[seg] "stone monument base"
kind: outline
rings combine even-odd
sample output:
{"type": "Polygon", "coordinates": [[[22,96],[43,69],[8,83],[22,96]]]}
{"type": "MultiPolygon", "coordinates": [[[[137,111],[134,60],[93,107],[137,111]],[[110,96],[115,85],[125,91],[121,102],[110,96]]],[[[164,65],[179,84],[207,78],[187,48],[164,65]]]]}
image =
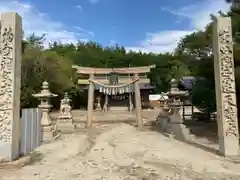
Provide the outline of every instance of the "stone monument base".
{"type": "Polygon", "coordinates": [[[165,132],[174,136],[174,138],[179,140],[186,141],[192,141],[194,139],[194,135],[191,134],[190,131],[184,124],[180,123],[174,123],[168,122],[167,124],[166,122],[165,129],[164,127],[165,132]]]}
{"type": "Polygon", "coordinates": [[[76,127],[77,126],[73,124],[73,122],[72,117],[59,117],[57,124],[57,129],[61,130],[63,133],[71,133],[75,131],[76,127]]]}
{"type": "Polygon", "coordinates": [[[104,110],[100,107],[98,107],[93,110],[97,111],[101,111],[104,110]]]}
{"type": "Polygon", "coordinates": [[[42,126],[43,140],[44,141],[49,141],[53,139],[53,138],[57,136],[57,132],[56,129],[55,129],[50,125],[48,126],[42,126]]]}

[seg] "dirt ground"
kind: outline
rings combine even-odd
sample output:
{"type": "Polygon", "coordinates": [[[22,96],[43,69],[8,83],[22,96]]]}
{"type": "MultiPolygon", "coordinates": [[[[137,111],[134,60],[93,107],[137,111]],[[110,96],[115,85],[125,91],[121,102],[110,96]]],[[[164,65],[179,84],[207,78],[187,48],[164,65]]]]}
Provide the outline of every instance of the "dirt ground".
{"type": "Polygon", "coordinates": [[[240,164],[236,164],[230,161],[211,153],[187,144],[171,139],[157,132],[146,129],[141,131],[130,125],[122,123],[102,126],[85,132],[81,132],[73,134],[63,135],[56,141],[40,146],[33,154],[34,158],[32,164],[17,170],[0,170],[0,180],[93,180],[185,180],[201,180],[199,179],[209,180],[240,179],[240,164]]]}

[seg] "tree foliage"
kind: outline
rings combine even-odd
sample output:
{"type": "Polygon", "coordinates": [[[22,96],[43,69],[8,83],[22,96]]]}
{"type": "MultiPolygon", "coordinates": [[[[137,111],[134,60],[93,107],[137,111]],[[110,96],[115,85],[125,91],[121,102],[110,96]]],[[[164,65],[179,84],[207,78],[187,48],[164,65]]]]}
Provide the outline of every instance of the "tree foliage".
{"type": "MultiPolygon", "coordinates": [[[[60,99],[65,91],[68,91],[71,95],[74,103],[74,107],[78,107],[83,103],[83,99],[87,97],[79,88],[77,81],[78,76],[72,68],[72,64],[90,67],[129,67],[150,65],[155,63],[156,67],[148,75],[151,81],[151,84],[156,86],[157,93],[168,90],[170,81],[173,77],[179,79],[183,76],[191,75],[202,78],[195,83],[192,94],[192,100],[194,104],[204,111],[214,111],[215,107],[215,87],[213,59],[212,44],[212,25],[210,22],[204,30],[192,32],[181,39],[173,54],[168,53],[160,54],[136,52],[127,52],[125,48],[117,45],[113,46],[104,47],[100,44],[95,42],[82,42],[80,41],[76,44],[63,44],[55,42],[50,44],[48,48],[43,48],[45,36],[38,37],[33,34],[23,41],[22,76],[22,88],[21,103],[22,107],[27,107],[36,106],[36,99],[32,98],[32,93],[40,92],[42,81],[49,81],[50,87],[52,92],[59,94],[60,99]]],[[[221,16],[228,16],[232,17],[233,34],[234,44],[234,54],[236,66],[240,64],[240,8],[236,7],[232,7],[228,13],[224,14],[219,12],[221,16]]],[[[56,108],[59,104],[57,97],[53,103],[56,108]]],[[[237,83],[237,90],[239,85],[237,83]]]]}
{"type": "MultiPolygon", "coordinates": [[[[192,100],[194,104],[204,111],[214,112],[216,108],[215,89],[214,67],[214,63],[212,45],[212,39],[213,35],[212,30],[212,22],[206,26],[205,31],[197,31],[191,34],[186,36],[179,42],[178,46],[174,52],[180,56],[185,57],[184,61],[188,66],[190,71],[196,76],[199,76],[205,79],[197,80],[193,89],[192,100]]],[[[232,6],[229,12],[225,14],[219,11],[219,16],[231,17],[232,21],[233,36],[234,46],[234,57],[235,65],[238,66],[240,65],[240,38],[239,34],[240,30],[240,7],[232,6]]],[[[237,80],[236,88],[238,92],[240,88],[240,85],[237,80]]],[[[240,77],[235,77],[239,79],[240,77]]]]}
{"type": "Polygon", "coordinates": [[[169,81],[174,77],[180,78],[181,76],[189,74],[188,66],[183,62],[176,59],[174,55],[170,54],[157,54],[149,53],[149,54],[138,52],[126,52],[125,48],[117,45],[113,47],[103,47],[99,44],[94,42],[78,42],[76,45],[72,44],[63,44],[55,42],[49,45],[48,49],[43,48],[44,40],[44,36],[38,37],[33,34],[24,41],[23,42],[24,46],[22,62],[22,89],[21,102],[22,107],[27,107],[36,106],[37,102],[31,95],[40,91],[42,82],[47,81],[49,82],[51,91],[58,94],[60,98],[57,98],[52,102],[56,108],[59,104],[59,100],[66,90],[72,95],[75,107],[82,105],[84,97],[86,97],[80,89],[77,83],[78,76],[72,68],[72,64],[90,67],[108,67],[112,68],[117,67],[130,67],[143,66],[155,64],[156,68],[148,75],[151,80],[151,83],[157,87],[157,92],[167,91],[169,87],[169,81]]]}

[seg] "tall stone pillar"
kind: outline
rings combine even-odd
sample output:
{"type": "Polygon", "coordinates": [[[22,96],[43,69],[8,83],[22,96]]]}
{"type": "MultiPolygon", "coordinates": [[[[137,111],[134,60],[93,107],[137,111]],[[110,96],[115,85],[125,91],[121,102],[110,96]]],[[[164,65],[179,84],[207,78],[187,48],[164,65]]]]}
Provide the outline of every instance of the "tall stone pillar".
{"type": "MultiPolygon", "coordinates": [[[[92,81],[89,81],[88,95],[88,99],[87,114],[87,128],[93,127],[92,126],[93,113],[93,109],[94,93],[94,85],[92,81]]],[[[94,79],[94,75],[92,74],[91,74],[89,79],[92,80],[94,79]]]]}
{"type": "Polygon", "coordinates": [[[239,140],[237,108],[236,101],[235,80],[233,50],[232,30],[231,23],[231,18],[227,17],[215,17],[214,22],[213,33],[213,46],[214,58],[215,80],[216,97],[217,107],[217,115],[219,143],[219,152],[225,156],[235,156],[239,154],[239,140]]]}
{"type": "MultiPolygon", "coordinates": [[[[141,98],[140,94],[139,81],[137,81],[134,83],[135,97],[135,105],[136,111],[137,123],[139,127],[143,127],[143,121],[141,115],[141,98]]],[[[135,80],[139,79],[139,78],[138,74],[134,74],[134,78],[135,80]]]]}
{"type": "Polygon", "coordinates": [[[20,125],[20,99],[21,77],[21,52],[22,36],[22,19],[18,14],[14,13],[1,13],[0,32],[0,90],[0,160],[11,161],[19,157],[19,145],[21,132],[20,125]]]}

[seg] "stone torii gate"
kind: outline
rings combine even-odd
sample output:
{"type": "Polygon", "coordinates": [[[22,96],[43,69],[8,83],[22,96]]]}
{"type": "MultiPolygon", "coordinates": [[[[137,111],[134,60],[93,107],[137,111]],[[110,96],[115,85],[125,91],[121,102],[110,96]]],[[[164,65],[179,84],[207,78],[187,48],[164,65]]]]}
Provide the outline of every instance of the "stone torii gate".
{"type": "Polygon", "coordinates": [[[134,84],[135,103],[137,124],[139,127],[143,127],[143,122],[141,116],[141,101],[139,83],[139,74],[146,73],[150,72],[151,68],[155,68],[155,65],[147,66],[136,67],[124,68],[97,68],[85,67],[73,65],[72,68],[76,69],[78,74],[82,74],[89,75],[89,81],[88,96],[87,117],[87,126],[89,129],[92,125],[93,113],[94,90],[94,84],[99,84],[95,78],[95,75],[110,74],[114,73],[115,74],[132,74],[133,76],[133,80],[126,84],[114,84],[112,85],[108,84],[104,85],[109,89],[117,89],[130,84],[134,84]]]}

